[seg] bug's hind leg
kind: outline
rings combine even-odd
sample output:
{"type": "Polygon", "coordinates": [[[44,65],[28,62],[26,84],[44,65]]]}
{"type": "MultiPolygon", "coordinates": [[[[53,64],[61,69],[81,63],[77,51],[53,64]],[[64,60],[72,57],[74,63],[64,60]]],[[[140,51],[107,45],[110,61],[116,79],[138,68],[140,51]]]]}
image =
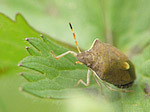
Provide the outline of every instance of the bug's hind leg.
{"type": "Polygon", "coordinates": [[[64,56],[68,54],[71,54],[76,57],[78,55],[76,53],[72,51],[68,51],[64,53],[57,56],[56,56],[52,50],[51,51],[51,52],[54,58],[57,60],[64,56]]]}
{"type": "Polygon", "coordinates": [[[132,93],[133,91],[132,90],[128,90],[118,89],[114,89],[108,85],[103,81],[103,83],[106,87],[112,91],[114,91],[124,92],[128,92],[132,93]]]}
{"type": "Polygon", "coordinates": [[[87,82],[86,83],[81,79],[79,80],[75,86],[76,87],[81,83],[86,86],[88,86],[90,83],[90,69],[88,67],[87,78],[87,82]]]}
{"type": "MultiPolygon", "coordinates": [[[[134,92],[132,90],[128,90],[118,89],[114,89],[107,84],[105,83],[107,82],[105,82],[99,78],[95,72],[93,71],[94,74],[93,75],[96,81],[100,88],[102,88],[102,86],[97,79],[97,78],[102,81],[105,86],[110,90],[113,91],[126,92],[134,92]],[[97,76],[97,77],[96,78],[96,76],[97,76]]],[[[102,90],[102,92],[103,92],[103,91],[102,90]]]]}

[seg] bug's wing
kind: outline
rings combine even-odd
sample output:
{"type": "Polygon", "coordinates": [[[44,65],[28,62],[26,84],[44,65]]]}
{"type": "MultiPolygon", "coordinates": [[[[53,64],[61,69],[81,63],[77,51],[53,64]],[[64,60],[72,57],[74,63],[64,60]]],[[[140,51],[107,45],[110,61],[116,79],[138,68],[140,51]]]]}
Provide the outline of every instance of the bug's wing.
{"type": "Polygon", "coordinates": [[[135,72],[135,68],[133,64],[130,60],[127,60],[127,64],[128,63],[130,67],[128,71],[129,71],[130,76],[133,81],[134,79],[135,81],[136,77],[135,73],[136,74],[135,72]]]}
{"type": "MultiPolygon", "coordinates": [[[[128,59],[123,53],[116,48],[112,46],[108,45],[107,48],[108,53],[109,51],[109,70],[105,74],[107,77],[106,81],[115,85],[121,85],[126,84],[133,81],[134,79],[135,81],[135,75],[133,71],[135,70],[130,71],[130,68],[129,69],[125,69],[124,67],[124,63],[126,62],[128,63],[127,61],[128,59]]],[[[130,64],[128,65],[130,66],[130,64]]]]}

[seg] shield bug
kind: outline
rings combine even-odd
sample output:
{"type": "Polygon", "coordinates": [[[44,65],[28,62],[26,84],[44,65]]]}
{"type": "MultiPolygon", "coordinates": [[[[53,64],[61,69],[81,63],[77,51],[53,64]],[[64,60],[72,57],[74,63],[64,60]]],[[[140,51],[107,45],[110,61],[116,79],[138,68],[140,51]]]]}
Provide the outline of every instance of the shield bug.
{"type": "Polygon", "coordinates": [[[85,85],[86,86],[88,86],[90,82],[90,70],[94,73],[93,75],[98,85],[102,88],[101,84],[99,83],[98,79],[102,80],[103,84],[108,88],[114,91],[131,92],[133,91],[129,90],[125,90],[124,88],[129,88],[133,83],[136,78],[134,66],[132,63],[125,54],[124,54],[118,49],[106,43],[102,43],[101,41],[97,39],[93,42],[92,46],[89,50],[81,52],[79,48],[77,43],[75,34],[72,27],[71,23],[69,23],[70,27],[72,31],[77,48],[77,49],[79,53],[75,53],[74,51],[68,51],[56,57],[53,51],[50,52],[52,53],[54,58],[57,59],[58,59],[70,53],[74,55],[74,56],[79,60],[75,63],[84,64],[88,67],[87,78],[87,82],[85,82],[81,79],[78,81],[76,86],[77,86],[81,83],[85,85]],[[107,84],[108,83],[113,84],[115,86],[122,89],[114,89],[107,84]],[[107,83],[105,83],[106,81],[107,83]]]}

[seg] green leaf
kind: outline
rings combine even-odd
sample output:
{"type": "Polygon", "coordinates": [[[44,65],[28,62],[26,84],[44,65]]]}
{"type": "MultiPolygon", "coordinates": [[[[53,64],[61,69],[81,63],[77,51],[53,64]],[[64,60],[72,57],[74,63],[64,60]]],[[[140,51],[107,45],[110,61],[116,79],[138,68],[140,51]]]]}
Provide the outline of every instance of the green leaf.
{"type": "MultiPolygon", "coordinates": [[[[30,93],[43,98],[56,98],[54,99],[66,98],[71,97],[68,95],[68,91],[71,95],[71,93],[75,92],[75,90],[79,90],[81,88],[74,88],[74,87],[79,79],[83,79],[86,80],[86,77],[87,67],[86,67],[82,65],[74,65],[74,62],[77,61],[72,55],[67,55],[58,60],[55,60],[50,52],[52,49],[56,55],[58,55],[68,50],[61,46],[56,44],[45,37],[44,36],[41,40],[37,38],[31,38],[25,39],[33,46],[38,50],[36,51],[42,54],[37,56],[36,55],[30,56],[27,57],[22,60],[20,64],[21,66],[26,68],[32,70],[31,74],[30,72],[22,73],[23,76],[30,82],[26,84],[23,86],[23,90],[30,93]]],[[[105,89],[108,93],[105,95],[108,95],[109,99],[109,101],[115,101],[113,105],[117,107],[117,105],[121,107],[118,111],[121,109],[125,109],[124,112],[126,109],[130,109],[136,111],[144,111],[146,110],[150,107],[144,104],[150,101],[150,99],[145,99],[146,97],[146,93],[144,92],[145,84],[146,83],[150,84],[149,81],[148,70],[141,74],[143,71],[141,67],[141,63],[143,63],[143,67],[148,66],[150,62],[148,57],[150,54],[148,51],[150,47],[149,45],[148,48],[144,50],[142,54],[133,58],[133,60],[136,66],[137,72],[137,80],[131,89],[134,90],[134,93],[113,93],[105,89]],[[143,60],[138,60],[140,59],[145,59],[143,60]],[[146,58],[142,57],[147,57],[147,60],[146,58]],[[140,74],[140,78],[139,80],[139,76],[140,74]],[[143,108],[144,105],[144,110],[143,108]]],[[[89,87],[89,88],[93,88],[98,87],[95,83],[96,82],[92,79],[91,83],[89,87]]],[[[79,86],[82,88],[85,86],[81,85],[79,86]]]]}
{"type": "Polygon", "coordinates": [[[16,21],[17,22],[13,21],[3,14],[0,13],[0,31],[0,45],[1,51],[0,60],[1,64],[0,67],[7,66],[9,68],[16,68],[16,66],[15,66],[18,62],[18,60],[20,60],[24,57],[26,56],[24,46],[25,48],[25,42],[23,40],[24,38],[29,36],[33,36],[33,35],[38,37],[40,34],[31,28],[20,14],[17,14],[16,17],[16,21]],[[25,34],[24,32],[25,30],[25,34]]]}
{"type": "MultiPolygon", "coordinates": [[[[19,92],[19,88],[22,83],[26,83],[26,80],[25,81],[23,77],[22,78],[18,75],[22,70],[17,67],[18,62],[23,58],[29,54],[26,53],[25,46],[27,45],[24,39],[29,36],[31,36],[40,37],[40,33],[36,31],[31,27],[29,26],[23,17],[19,14],[16,15],[15,21],[12,20],[5,15],[1,13],[0,14],[0,112],[24,112],[29,111],[29,112],[33,111],[37,112],[53,110],[53,109],[57,110],[57,106],[56,102],[51,103],[51,101],[49,101],[43,102],[42,99],[32,96],[27,95],[20,91],[19,92]],[[28,107],[32,105],[32,109],[28,107]]],[[[26,79],[28,79],[31,81],[34,80],[38,80],[42,78],[39,73],[32,72],[32,78],[26,75],[26,79]],[[36,75],[36,77],[33,76],[36,75]]],[[[58,106],[60,107],[59,110],[62,106],[58,106]]]]}
{"type": "MultiPolygon", "coordinates": [[[[57,61],[53,57],[50,51],[53,50],[56,55],[58,55],[67,51],[69,51],[67,49],[53,42],[47,38],[46,39],[43,35],[42,40],[41,40],[37,38],[27,38],[26,40],[37,50],[38,54],[42,53],[40,54],[42,55],[37,55],[35,54],[31,56],[29,56],[25,58],[20,62],[19,66],[24,67],[26,68],[37,72],[41,74],[40,75],[36,75],[33,73],[25,72],[27,73],[22,73],[22,77],[23,76],[28,80],[31,82],[23,86],[23,90],[41,97],[52,98],[57,98],[57,99],[61,98],[65,98],[68,96],[65,96],[68,91],[72,91],[70,90],[75,88],[74,87],[79,79],[86,79],[86,77],[87,67],[86,67],[82,65],[75,65],[76,60],[77,61],[75,57],[70,54],[69,54],[64,57],[63,57],[57,61]]],[[[30,47],[26,50],[30,51],[28,50],[32,47],[30,47]]]]}
{"type": "MultiPolygon", "coordinates": [[[[146,3],[138,1],[139,2],[131,1],[116,1],[110,0],[110,2],[103,2],[105,8],[103,13],[106,13],[105,18],[106,23],[102,24],[102,22],[99,18],[94,21],[93,16],[87,17],[90,22],[91,20],[91,27],[97,25],[96,23],[99,23],[96,29],[101,28],[101,29],[95,31],[101,32],[105,31],[106,33],[101,35],[109,40],[108,36],[104,35],[107,33],[110,35],[112,35],[114,45],[126,52],[131,56],[136,69],[136,74],[137,78],[134,84],[131,88],[135,93],[123,93],[113,92],[108,90],[104,87],[105,94],[108,98],[109,103],[113,105],[115,111],[143,112],[149,110],[150,103],[150,99],[145,97],[148,95],[144,92],[145,84],[146,83],[150,84],[149,69],[149,55],[150,57],[149,48],[149,30],[148,32],[149,24],[148,20],[150,15],[144,16],[148,13],[142,10],[149,10],[149,7],[144,7],[146,3]],[[138,17],[141,13],[141,11],[143,16],[138,17]],[[106,27],[101,27],[103,25],[106,27]]],[[[66,98],[66,93],[70,92],[74,87],[74,86],[79,79],[84,79],[86,82],[86,74],[87,68],[79,65],[73,67],[73,65],[76,60],[72,55],[68,55],[59,60],[54,60],[49,50],[54,50],[54,54],[58,55],[68,50],[63,48],[62,46],[59,46],[51,41],[47,40],[44,45],[42,40],[41,42],[45,47],[45,52],[41,47],[35,46],[32,42],[32,44],[37,50],[41,50],[41,56],[44,57],[39,59],[39,54],[38,56],[34,55],[35,60],[31,57],[25,58],[22,62],[22,66],[34,70],[38,71],[47,78],[32,82],[29,83],[23,86],[24,90],[28,92],[36,95],[41,97],[54,98],[66,98]],[[53,65],[53,68],[57,67],[58,75],[57,72],[52,74],[48,74],[47,72],[51,73],[50,71],[43,69],[47,67],[47,66],[52,67],[53,65]],[[62,64],[67,66],[66,70],[60,70],[62,64]],[[46,66],[42,64],[42,65],[37,64],[36,59],[40,61],[40,63],[45,62],[46,66]],[[32,59],[35,63],[25,63],[32,59]],[[46,57],[47,63],[42,59],[46,57]],[[53,61],[53,63],[48,63],[48,62],[53,61]],[[47,50],[46,44],[49,48],[47,50]],[[77,70],[73,70],[73,68],[76,69],[77,70]],[[58,49],[59,51],[55,50],[58,49]],[[41,66],[41,70],[40,67],[41,66]]],[[[87,38],[86,36],[81,36],[83,40],[91,43],[92,37],[87,38]]],[[[98,87],[93,80],[89,88],[98,87]]],[[[93,8],[101,8],[101,5],[97,5],[93,8]]],[[[87,7],[91,2],[86,2],[87,7]]],[[[81,88],[85,86],[80,85],[81,88]]],[[[94,5],[93,2],[90,6],[94,5]]],[[[37,41],[35,38],[32,40],[37,41]]],[[[100,2],[94,2],[98,4],[100,2]]],[[[51,67],[49,70],[53,70],[51,67]]],[[[84,11],[80,13],[85,13],[84,11]]],[[[90,11],[94,12],[95,10],[90,11]]],[[[95,15],[97,19],[97,16],[95,15]]]]}

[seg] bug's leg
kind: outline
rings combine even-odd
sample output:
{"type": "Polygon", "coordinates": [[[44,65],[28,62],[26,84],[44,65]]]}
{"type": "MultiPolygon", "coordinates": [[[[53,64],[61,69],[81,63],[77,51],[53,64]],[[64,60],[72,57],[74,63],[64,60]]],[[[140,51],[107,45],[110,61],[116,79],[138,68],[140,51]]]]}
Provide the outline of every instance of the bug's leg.
{"type": "Polygon", "coordinates": [[[54,53],[51,49],[51,52],[54,58],[57,60],[62,57],[70,53],[71,54],[76,57],[77,55],[78,54],[72,51],[68,51],[64,53],[57,56],[56,57],[54,53]]]}
{"type": "Polygon", "coordinates": [[[112,91],[113,91],[126,92],[131,92],[132,93],[134,91],[130,90],[126,90],[118,89],[114,89],[108,85],[103,81],[103,83],[106,87],[112,91]]]}
{"type": "Polygon", "coordinates": [[[93,76],[96,82],[100,88],[101,90],[102,95],[104,95],[104,94],[101,83],[100,83],[94,73],[93,76]]]}
{"type": "Polygon", "coordinates": [[[76,87],[81,83],[86,86],[88,86],[90,83],[90,69],[88,67],[87,78],[87,82],[86,83],[81,79],[78,81],[75,87],[76,87]]]}

